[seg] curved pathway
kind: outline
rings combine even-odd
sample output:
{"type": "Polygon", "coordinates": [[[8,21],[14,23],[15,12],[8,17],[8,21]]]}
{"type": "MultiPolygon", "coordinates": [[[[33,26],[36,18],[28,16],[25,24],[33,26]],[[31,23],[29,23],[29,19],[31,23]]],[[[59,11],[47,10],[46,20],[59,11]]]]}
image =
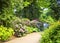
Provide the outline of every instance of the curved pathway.
{"type": "Polygon", "coordinates": [[[19,38],[16,38],[10,41],[4,43],[39,43],[39,41],[41,37],[40,33],[30,33],[32,34],[28,34],[27,36],[19,38]]]}

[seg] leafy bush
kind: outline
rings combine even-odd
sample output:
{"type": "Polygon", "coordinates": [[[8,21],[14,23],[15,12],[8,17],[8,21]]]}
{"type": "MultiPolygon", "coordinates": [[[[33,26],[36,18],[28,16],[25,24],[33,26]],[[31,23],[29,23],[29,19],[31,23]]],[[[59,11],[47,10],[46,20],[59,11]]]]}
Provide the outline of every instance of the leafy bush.
{"type": "Polygon", "coordinates": [[[28,33],[37,32],[40,30],[38,28],[34,28],[32,27],[26,26],[26,29],[28,33]]]}
{"type": "Polygon", "coordinates": [[[11,25],[11,21],[15,19],[17,17],[15,16],[9,11],[7,10],[9,9],[5,9],[3,14],[0,15],[0,23],[1,21],[0,25],[4,25],[6,27],[10,27],[11,25]]]}
{"type": "Polygon", "coordinates": [[[60,24],[56,22],[54,24],[49,27],[49,29],[45,30],[46,31],[42,34],[42,38],[40,43],[60,43],[60,24]]]}
{"type": "Polygon", "coordinates": [[[30,24],[30,20],[26,18],[20,18],[16,17],[14,21],[13,19],[11,22],[11,26],[12,24],[14,28],[16,24],[20,24],[29,26],[30,24]]]}
{"type": "Polygon", "coordinates": [[[21,24],[16,25],[16,28],[14,30],[15,32],[15,36],[19,37],[24,35],[26,32],[26,31],[23,25],[21,24]]]}
{"type": "Polygon", "coordinates": [[[8,28],[1,26],[0,27],[0,39],[1,41],[5,41],[9,39],[14,33],[13,29],[12,28],[8,28]]]}
{"type": "Polygon", "coordinates": [[[13,22],[12,20],[12,28],[14,29],[15,35],[15,36],[19,37],[24,35],[26,32],[25,28],[24,27],[24,23],[22,22],[25,22],[21,19],[17,17],[13,22]]]}
{"type": "Polygon", "coordinates": [[[39,21],[50,23],[50,24],[54,22],[55,20],[51,15],[51,11],[53,10],[46,8],[42,11],[44,12],[41,14],[39,19],[41,20],[39,21]]]}
{"type": "Polygon", "coordinates": [[[21,23],[25,25],[30,26],[31,24],[30,25],[30,20],[27,18],[22,18],[22,22],[21,23]]]}

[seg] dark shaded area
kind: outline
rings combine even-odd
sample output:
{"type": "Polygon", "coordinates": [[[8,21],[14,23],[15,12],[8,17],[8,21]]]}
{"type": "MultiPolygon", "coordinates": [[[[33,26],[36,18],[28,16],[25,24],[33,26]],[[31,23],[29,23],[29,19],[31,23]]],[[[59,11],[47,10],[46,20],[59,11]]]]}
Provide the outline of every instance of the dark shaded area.
{"type": "Polygon", "coordinates": [[[6,8],[8,8],[10,4],[10,0],[0,0],[0,12],[3,13],[3,9],[6,8]]]}
{"type": "Polygon", "coordinates": [[[57,20],[59,20],[60,16],[60,2],[59,4],[60,0],[52,0],[50,1],[51,3],[50,8],[51,8],[53,12],[51,16],[57,20]]]}

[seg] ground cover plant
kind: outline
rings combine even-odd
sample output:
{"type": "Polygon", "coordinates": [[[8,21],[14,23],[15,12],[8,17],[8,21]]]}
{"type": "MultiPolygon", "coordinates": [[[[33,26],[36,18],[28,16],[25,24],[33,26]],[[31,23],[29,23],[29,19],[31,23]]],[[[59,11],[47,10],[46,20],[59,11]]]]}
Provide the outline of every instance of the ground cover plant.
{"type": "Polygon", "coordinates": [[[3,26],[0,26],[0,41],[5,41],[10,40],[8,39],[14,35],[14,30],[12,28],[8,28],[3,26]]]}

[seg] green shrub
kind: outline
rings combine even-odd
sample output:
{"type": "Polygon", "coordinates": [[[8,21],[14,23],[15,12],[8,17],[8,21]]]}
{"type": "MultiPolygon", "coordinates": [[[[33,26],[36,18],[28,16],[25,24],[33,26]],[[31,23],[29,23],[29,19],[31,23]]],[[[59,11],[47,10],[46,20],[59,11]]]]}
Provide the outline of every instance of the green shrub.
{"type": "Polygon", "coordinates": [[[18,24],[16,25],[20,24],[29,26],[30,24],[30,20],[26,18],[20,18],[16,17],[15,20],[13,20],[12,19],[11,24],[14,29],[16,24],[18,24]]]}
{"type": "Polygon", "coordinates": [[[31,22],[30,24],[31,21],[27,18],[22,18],[22,22],[21,23],[28,26],[31,26],[31,22]]]}
{"type": "Polygon", "coordinates": [[[34,28],[32,27],[26,26],[26,29],[28,33],[37,32],[39,31],[38,28],[34,28]]]}
{"type": "Polygon", "coordinates": [[[13,29],[11,28],[7,28],[3,26],[0,26],[0,41],[5,41],[9,39],[14,33],[13,29]]]}
{"type": "Polygon", "coordinates": [[[56,22],[54,24],[49,27],[49,29],[45,30],[46,31],[42,34],[42,38],[40,43],[60,43],[60,24],[56,22]]]}
{"type": "MultiPolygon", "coordinates": [[[[2,25],[6,27],[11,27],[11,22],[14,21],[15,17],[16,19],[16,16],[9,14],[11,15],[6,15],[5,13],[1,15],[0,16],[0,25],[2,25]]],[[[7,12],[7,11],[6,10],[6,12],[7,12]]]]}

